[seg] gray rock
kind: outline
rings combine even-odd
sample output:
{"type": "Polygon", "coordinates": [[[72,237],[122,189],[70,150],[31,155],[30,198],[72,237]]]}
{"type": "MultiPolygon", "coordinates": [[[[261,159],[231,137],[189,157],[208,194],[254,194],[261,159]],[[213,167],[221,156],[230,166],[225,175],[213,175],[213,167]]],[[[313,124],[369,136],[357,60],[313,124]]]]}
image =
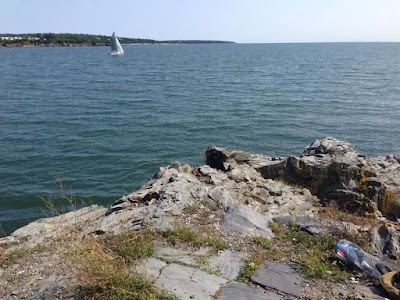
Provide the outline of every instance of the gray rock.
{"type": "Polygon", "coordinates": [[[215,169],[207,165],[199,167],[200,174],[201,172],[203,175],[208,176],[212,174],[216,174],[218,171],[215,169]]]}
{"type": "Polygon", "coordinates": [[[217,300],[275,300],[283,300],[284,298],[277,294],[258,288],[252,287],[243,283],[233,282],[228,284],[222,288],[221,293],[217,300]]]}
{"type": "Polygon", "coordinates": [[[268,227],[269,219],[259,213],[244,205],[240,204],[239,205],[229,206],[222,220],[221,224],[222,228],[228,231],[236,232],[246,236],[250,236],[254,237],[261,236],[270,238],[273,237],[273,233],[268,227]]]}
{"type": "Polygon", "coordinates": [[[192,268],[185,266],[174,264],[170,264],[162,270],[161,274],[155,282],[156,287],[166,290],[178,296],[183,300],[189,300],[193,299],[200,300],[212,300],[215,294],[227,281],[226,279],[192,268]]]}
{"type": "Polygon", "coordinates": [[[230,205],[237,203],[236,197],[234,197],[230,191],[222,186],[217,186],[211,190],[208,195],[213,200],[220,206],[224,208],[228,207],[230,205]]]}
{"type": "Polygon", "coordinates": [[[305,231],[311,234],[320,236],[321,235],[327,234],[327,229],[318,222],[313,218],[306,216],[296,216],[298,217],[288,215],[286,216],[277,217],[273,218],[273,221],[280,224],[284,224],[288,225],[293,224],[299,227],[300,229],[305,231]]]}
{"type": "Polygon", "coordinates": [[[129,229],[138,230],[144,227],[144,207],[140,207],[135,210],[129,210],[125,209],[108,214],[98,220],[98,222],[94,230],[99,233],[105,233],[105,232],[117,234],[124,230],[129,229]]]}
{"type": "Polygon", "coordinates": [[[348,152],[355,152],[353,148],[353,145],[347,142],[338,140],[332,137],[327,137],[321,140],[317,139],[315,140],[303,150],[303,155],[329,154],[333,155],[340,154],[340,155],[344,154],[348,152]]]}
{"type": "Polygon", "coordinates": [[[168,261],[176,261],[180,259],[185,256],[190,255],[191,251],[187,250],[180,249],[167,247],[157,247],[155,250],[155,257],[168,261]]]}
{"type": "Polygon", "coordinates": [[[398,260],[400,251],[400,234],[396,227],[389,224],[383,224],[380,226],[375,228],[372,232],[372,244],[378,255],[385,255],[391,259],[395,259],[398,260]]]}
{"type": "Polygon", "coordinates": [[[85,207],[78,210],[69,212],[52,218],[45,218],[34,221],[25,226],[18,229],[11,234],[17,241],[20,241],[18,247],[33,247],[38,244],[43,242],[47,239],[54,239],[58,236],[68,234],[69,230],[74,229],[78,229],[83,235],[95,231],[96,221],[104,216],[107,210],[107,208],[96,205],[90,205],[92,206],[85,207]]]}
{"type": "Polygon", "coordinates": [[[266,267],[261,268],[257,270],[251,278],[251,281],[265,288],[271,288],[296,297],[301,297],[303,288],[303,280],[301,276],[291,267],[287,265],[270,261],[266,263],[266,267]]]}
{"type": "Polygon", "coordinates": [[[216,185],[218,185],[222,184],[222,182],[228,179],[228,175],[227,174],[222,172],[218,172],[218,173],[210,175],[211,179],[211,182],[216,185]]]}
{"type": "Polygon", "coordinates": [[[170,164],[170,168],[175,168],[173,169],[179,170],[179,169],[181,166],[180,162],[176,161],[175,161],[170,164]]]}
{"type": "Polygon", "coordinates": [[[164,260],[164,261],[177,263],[189,266],[196,266],[196,267],[200,265],[199,258],[208,254],[209,250],[208,248],[203,248],[194,252],[186,250],[174,248],[164,247],[157,247],[155,251],[155,257],[164,260]]]}
{"type": "Polygon", "coordinates": [[[243,260],[247,255],[243,253],[238,252],[234,252],[230,250],[226,250],[209,259],[209,269],[217,271],[220,276],[225,278],[231,280],[235,279],[239,274],[241,269],[244,265],[243,260]]]}
{"type": "Polygon", "coordinates": [[[255,154],[241,151],[239,151],[212,146],[207,149],[206,154],[206,164],[216,169],[224,171],[231,171],[239,165],[248,165],[256,169],[275,161],[270,157],[259,154],[255,154]]]}
{"type": "Polygon", "coordinates": [[[168,264],[165,262],[161,260],[154,258],[149,258],[139,264],[135,267],[135,271],[139,273],[143,274],[148,278],[155,280],[159,277],[163,268],[165,268],[168,264]]]}

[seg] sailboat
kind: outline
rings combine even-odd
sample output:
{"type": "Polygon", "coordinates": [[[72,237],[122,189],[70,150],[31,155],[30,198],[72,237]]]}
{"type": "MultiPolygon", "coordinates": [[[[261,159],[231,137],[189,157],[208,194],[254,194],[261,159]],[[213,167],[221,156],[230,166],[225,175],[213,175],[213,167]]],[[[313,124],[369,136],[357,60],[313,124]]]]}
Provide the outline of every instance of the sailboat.
{"type": "Polygon", "coordinates": [[[115,34],[115,32],[114,31],[111,37],[111,51],[109,54],[113,56],[117,56],[125,54],[124,53],[124,51],[118,39],[115,34]]]}

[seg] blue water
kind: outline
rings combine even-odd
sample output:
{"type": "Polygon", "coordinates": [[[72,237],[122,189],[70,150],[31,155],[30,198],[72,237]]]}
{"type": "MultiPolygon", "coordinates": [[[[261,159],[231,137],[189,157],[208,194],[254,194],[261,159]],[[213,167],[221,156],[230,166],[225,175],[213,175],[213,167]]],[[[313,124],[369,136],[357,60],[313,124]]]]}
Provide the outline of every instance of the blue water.
{"type": "Polygon", "coordinates": [[[352,142],[360,152],[370,155],[381,155],[400,152],[400,43],[331,43],[327,44],[252,44],[125,46],[125,55],[121,57],[107,56],[109,49],[104,47],[38,48],[0,48],[0,227],[8,233],[29,221],[43,216],[43,199],[57,198],[61,193],[72,194],[88,203],[108,204],[142,185],[158,167],[177,160],[183,163],[199,164],[203,162],[202,154],[208,145],[213,144],[276,156],[298,155],[304,147],[314,139],[330,135],[352,142]],[[58,190],[56,183],[58,179],[62,180],[64,191],[58,190]]]}

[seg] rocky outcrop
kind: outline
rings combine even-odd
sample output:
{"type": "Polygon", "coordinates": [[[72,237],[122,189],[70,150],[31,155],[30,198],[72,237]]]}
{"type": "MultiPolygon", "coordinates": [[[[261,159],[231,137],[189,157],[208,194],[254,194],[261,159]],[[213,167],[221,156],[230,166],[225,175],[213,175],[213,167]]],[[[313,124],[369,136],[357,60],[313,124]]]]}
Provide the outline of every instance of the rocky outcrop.
{"type": "Polygon", "coordinates": [[[206,153],[208,163],[212,166],[233,173],[238,166],[245,165],[251,166],[261,174],[266,179],[280,179],[291,184],[306,188],[314,195],[318,197],[322,204],[336,204],[341,208],[349,212],[356,212],[362,214],[373,214],[382,215],[395,221],[400,215],[400,159],[392,155],[381,157],[368,158],[358,153],[350,143],[328,137],[321,140],[316,140],[304,149],[300,156],[291,156],[286,159],[267,157],[214,147],[209,148],[206,153]]]}
{"type": "MultiPolygon", "coordinates": [[[[213,146],[208,148],[205,155],[207,165],[196,167],[173,162],[170,166],[160,168],[142,188],[120,198],[108,207],[90,206],[62,215],[36,221],[16,231],[9,237],[0,239],[0,251],[2,244],[13,244],[12,250],[55,241],[68,235],[70,239],[80,240],[89,235],[116,234],[129,230],[151,229],[158,232],[165,233],[177,226],[177,218],[181,222],[189,222],[185,213],[187,209],[199,215],[207,205],[215,210],[212,214],[202,216],[204,222],[211,225],[218,234],[227,238],[229,244],[259,237],[270,239],[274,236],[269,226],[270,220],[283,224],[295,224],[301,229],[314,235],[329,235],[332,227],[346,228],[346,232],[361,232],[362,227],[341,220],[328,224],[317,218],[319,203],[326,204],[336,203],[339,207],[347,211],[389,218],[395,221],[400,217],[400,159],[394,156],[368,158],[358,153],[350,143],[331,138],[313,141],[300,155],[283,158],[226,149],[213,146]]],[[[177,294],[183,299],[229,299],[234,294],[240,299],[284,299],[288,297],[301,298],[305,287],[303,279],[292,266],[270,262],[255,272],[251,280],[258,288],[234,281],[245,263],[247,253],[230,250],[210,254],[208,249],[177,249],[158,246],[154,256],[145,261],[142,268],[136,266],[135,271],[141,272],[153,280],[157,286],[177,294]]],[[[400,249],[400,231],[396,223],[386,222],[374,231],[373,246],[377,253],[396,260],[400,249]]],[[[60,285],[55,278],[45,290],[49,293],[60,285]]],[[[43,295],[40,285],[35,292],[38,296],[43,295]]],[[[7,287],[8,281],[2,285],[0,280],[0,287],[7,287]]]]}

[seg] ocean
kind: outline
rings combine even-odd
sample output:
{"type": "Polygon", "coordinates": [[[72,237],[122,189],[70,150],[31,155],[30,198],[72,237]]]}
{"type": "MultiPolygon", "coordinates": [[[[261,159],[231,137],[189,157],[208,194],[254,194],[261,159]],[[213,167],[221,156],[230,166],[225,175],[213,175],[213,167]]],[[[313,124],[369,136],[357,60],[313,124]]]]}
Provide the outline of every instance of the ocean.
{"type": "Polygon", "coordinates": [[[111,58],[108,47],[12,48],[0,48],[0,231],[6,234],[31,221],[49,214],[45,203],[54,200],[59,210],[69,210],[69,205],[59,200],[63,196],[72,197],[79,207],[80,203],[108,205],[145,183],[159,167],[175,161],[197,165],[203,164],[203,153],[209,144],[277,156],[299,155],[304,147],[317,138],[331,136],[352,142],[358,151],[369,156],[400,153],[400,43],[308,43],[304,44],[218,44],[196,45],[125,45],[125,56],[111,58]]]}

